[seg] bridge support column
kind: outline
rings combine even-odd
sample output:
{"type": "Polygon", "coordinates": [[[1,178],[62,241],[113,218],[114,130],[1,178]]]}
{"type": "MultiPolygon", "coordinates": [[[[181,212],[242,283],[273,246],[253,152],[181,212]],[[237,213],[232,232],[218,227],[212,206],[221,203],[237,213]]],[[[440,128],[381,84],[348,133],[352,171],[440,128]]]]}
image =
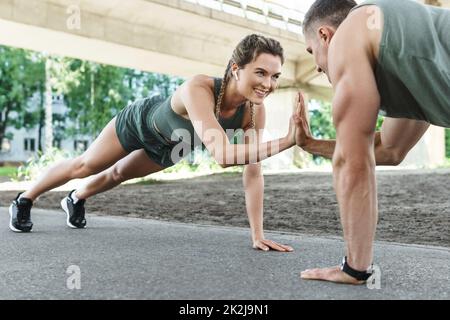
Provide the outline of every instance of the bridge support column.
{"type": "Polygon", "coordinates": [[[407,166],[421,167],[436,166],[444,163],[445,159],[445,129],[440,127],[431,126],[419,142],[410,152],[406,158],[402,163],[401,166],[407,166]]]}
{"type": "MultiPolygon", "coordinates": [[[[294,104],[296,96],[298,91],[295,89],[279,89],[266,99],[266,128],[264,136],[264,140],[266,141],[283,137],[288,133],[289,127],[289,122],[293,112],[296,107],[294,104]]],[[[301,150],[297,147],[294,147],[268,159],[263,162],[263,168],[271,170],[284,170],[292,168],[300,155],[301,150]]]]}

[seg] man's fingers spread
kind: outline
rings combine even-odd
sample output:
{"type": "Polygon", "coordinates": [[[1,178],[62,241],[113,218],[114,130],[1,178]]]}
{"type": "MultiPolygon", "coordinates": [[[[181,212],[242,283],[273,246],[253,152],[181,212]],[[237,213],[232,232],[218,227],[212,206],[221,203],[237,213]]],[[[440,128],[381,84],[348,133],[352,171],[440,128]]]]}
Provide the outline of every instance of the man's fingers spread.
{"type": "Polygon", "coordinates": [[[301,278],[306,279],[315,279],[320,278],[320,274],[319,273],[316,269],[311,269],[313,270],[308,270],[301,272],[301,278]]]}
{"type": "Polygon", "coordinates": [[[305,271],[301,272],[301,278],[304,279],[310,279],[312,278],[311,273],[309,270],[307,271],[305,271]]]}

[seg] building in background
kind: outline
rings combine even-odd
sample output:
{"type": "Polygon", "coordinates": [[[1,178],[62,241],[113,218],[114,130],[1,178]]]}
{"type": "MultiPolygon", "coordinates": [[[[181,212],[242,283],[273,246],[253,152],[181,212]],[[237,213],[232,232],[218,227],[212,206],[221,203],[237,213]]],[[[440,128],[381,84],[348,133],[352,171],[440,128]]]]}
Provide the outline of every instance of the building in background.
{"type": "MultiPolygon", "coordinates": [[[[30,129],[17,129],[9,126],[5,132],[13,134],[13,138],[9,140],[5,138],[0,153],[0,164],[8,164],[15,165],[23,163],[34,156],[38,155],[39,139],[39,126],[37,125],[30,129]]],[[[66,117],[61,117],[67,112],[67,107],[65,106],[63,96],[59,95],[53,95],[53,109],[54,119],[64,118],[64,121],[54,121],[54,132],[53,146],[60,149],[70,152],[80,152],[85,151],[93,140],[93,138],[88,136],[82,135],[75,137],[66,136],[63,131],[56,128],[66,128],[75,125],[66,117]]],[[[35,95],[29,102],[29,110],[34,111],[38,109],[39,101],[38,95],[35,95]]],[[[45,146],[45,128],[42,128],[41,143],[43,149],[45,146]]],[[[10,117],[16,116],[13,112],[10,117]]]]}

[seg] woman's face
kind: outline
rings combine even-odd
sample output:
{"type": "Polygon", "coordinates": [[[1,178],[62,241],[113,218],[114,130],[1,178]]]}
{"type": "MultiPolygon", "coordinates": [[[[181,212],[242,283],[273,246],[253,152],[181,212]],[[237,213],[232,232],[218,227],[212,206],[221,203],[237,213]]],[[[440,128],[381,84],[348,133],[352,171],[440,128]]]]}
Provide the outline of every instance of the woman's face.
{"type": "MultiPolygon", "coordinates": [[[[279,79],[281,75],[282,62],[280,57],[265,53],[262,53],[252,62],[246,65],[241,69],[238,70],[236,64],[233,69],[237,69],[237,73],[238,80],[236,81],[238,92],[248,100],[257,105],[263,104],[265,98],[277,88],[279,79]]],[[[236,80],[234,71],[232,77],[236,80]]]]}

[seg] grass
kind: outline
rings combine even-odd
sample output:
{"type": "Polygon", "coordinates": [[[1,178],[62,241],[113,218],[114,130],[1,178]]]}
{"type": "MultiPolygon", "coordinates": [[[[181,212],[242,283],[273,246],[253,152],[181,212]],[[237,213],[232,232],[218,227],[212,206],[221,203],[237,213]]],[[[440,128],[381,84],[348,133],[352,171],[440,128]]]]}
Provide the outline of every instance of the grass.
{"type": "Polygon", "coordinates": [[[17,167],[9,166],[5,166],[7,167],[0,167],[0,176],[3,177],[10,177],[16,173],[17,169],[17,167]]]}

